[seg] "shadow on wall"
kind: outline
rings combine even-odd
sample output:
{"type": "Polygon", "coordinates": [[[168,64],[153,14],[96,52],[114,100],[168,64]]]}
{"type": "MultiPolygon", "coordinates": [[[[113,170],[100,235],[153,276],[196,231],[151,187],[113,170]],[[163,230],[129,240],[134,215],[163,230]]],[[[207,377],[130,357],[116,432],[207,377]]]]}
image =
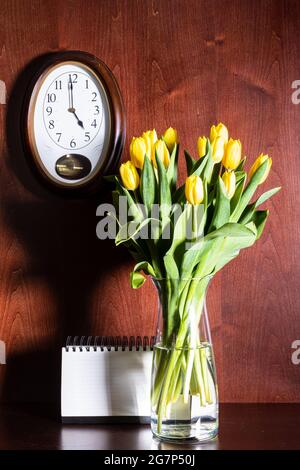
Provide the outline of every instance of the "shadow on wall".
{"type": "MultiPolygon", "coordinates": [[[[102,278],[108,276],[110,271],[116,269],[117,263],[122,263],[122,259],[113,255],[114,247],[112,241],[99,241],[96,237],[96,206],[109,198],[107,191],[103,190],[93,197],[77,200],[62,197],[50,192],[42,186],[32,173],[26,161],[22,147],[19,122],[24,93],[37,63],[35,61],[21,73],[13,88],[7,107],[7,130],[8,153],[7,164],[19,181],[31,194],[22,201],[16,191],[5,199],[5,223],[22,244],[28,261],[22,269],[26,285],[35,284],[37,280],[47,285],[49,297],[44,299],[44,303],[47,307],[47,322],[52,308],[55,313],[51,317],[55,323],[43,347],[17,354],[10,350],[7,362],[4,387],[2,391],[1,401],[57,401],[59,397],[60,377],[60,348],[67,335],[76,335],[101,334],[101,331],[90,332],[90,299],[102,278]],[[51,338],[52,330],[57,332],[51,338]]],[[[30,312],[34,322],[43,322],[42,304],[41,311],[30,312]]],[[[44,323],[43,332],[48,328],[44,323]]]]}

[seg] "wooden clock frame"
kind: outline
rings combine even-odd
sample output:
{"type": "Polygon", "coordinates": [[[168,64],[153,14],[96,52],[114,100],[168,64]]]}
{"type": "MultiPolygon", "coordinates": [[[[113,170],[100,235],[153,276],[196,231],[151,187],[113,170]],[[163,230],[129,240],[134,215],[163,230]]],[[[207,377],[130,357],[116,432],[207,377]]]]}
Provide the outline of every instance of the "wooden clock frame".
{"type": "Polygon", "coordinates": [[[62,51],[55,53],[49,54],[41,58],[41,64],[38,66],[26,91],[21,116],[21,133],[25,152],[28,158],[32,168],[39,178],[47,187],[55,190],[62,194],[76,195],[81,194],[87,194],[97,192],[101,186],[104,176],[113,172],[118,164],[124,145],[126,133],[125,113],[123,101],[119,87],[114,76],[110,70],[103,62],[93,55],[82,51],[62,51]],[[111,120],[111,134],[109,143],[102,167],[92,176],[86,181],[76,186],[61,182],[57,182],[48,176],[44,170],[40,162],[35,145],[34,139],[33,116],[36,98],[44,78],[50,69],[55,66],[70,61],[74,61],[86,66],[92,70],[101,82],[107,96],[111,120]]]}

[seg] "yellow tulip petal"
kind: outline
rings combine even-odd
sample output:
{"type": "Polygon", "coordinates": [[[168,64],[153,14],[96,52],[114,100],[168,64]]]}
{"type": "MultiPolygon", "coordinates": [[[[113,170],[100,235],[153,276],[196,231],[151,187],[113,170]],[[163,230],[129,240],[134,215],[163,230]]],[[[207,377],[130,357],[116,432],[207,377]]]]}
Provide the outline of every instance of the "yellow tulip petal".
{"type": "MultiPolygon", "coordinates": [[[[166,169],[169,165],[170,161],[170,155],[167,147],[163,139],[158,139],[154,145],[154,149],[157,154],[158,158],[162,161],[166,169]]],[[[156,168],[157,166],[156,159],[154,153],[154,158],[153,163],[156,168]]]]}
{"type": "Polygon", "coordinates": [[[185,187],[185,195],[187,200],[190,204],[195,205],[200,204],[203,200],[204,196],[204,192],[202,179],[198,176],[194,175],[192,175],[186,178],[185,187]]]}
{"type": "Polygon", "coordinates": [[[211,128],[210,133],[210,141],[212,142],[214,141],[216,137],[223,137],[226,143],[228,142],[228,130],[226,126],[222,123],[219,123],[216,127],[214,124],[211,128]]]}
{"type": "Polygon", "coordinates": [[[272,160],[269,156],[262,153],[257,157],[257,158],[253,164],[249,172],[249,179],[251,179],[253,175],[260,166],[267,160],[268,160],[268,163],[265,172],[262,177],[259,183],[260,184],[262,184],[267,178],[269,174],[272,164],[272,160]]]}
{"type": "Polygon", "coordinates": [[[130,152],[131,160],[135,167],[141,169],[143,168],[144,160],[145,156],[147,153],[147,145],[143,137],[139,137],[137,138],[133,138],[130,147],[130,152]]]}
{"type": "Polygon", "coordinates": [[[206,154],[207,138],[204,136],[199,136],[197,143],[197,149],[199,158],[201,158],[206,154]]]}
{"type": "Polygon", "coordinates": [[[131,161],[127,161],[126,163],[121,164],[119,171],[124,187],[129,190],[136,190],[139,185],[139,176],[135,166],[134,165],[131,161]]]}
{"type": "Polygon", "coordinates": [[[236,177],[234,171],[225,171],[223,175],[222,174],[222,179],[224,183],[226,190],[228,198],[231,199],[233,196],[235,192],[236,182],[236,177]]]}
{"type": "Polygon", "coordinates": [[[231,137],[226,145],[224,155],[222,162],[225,168],[229,170],[235,170],[238,166],[241,160],[242,150],[242,146],[240,140],[233,140],[231,137]]]}
{"type": "Polygon", "coordinates": [[[179,142],[178,141],[178,137],[176,129],[169,127],[165,132],[163,135],[163,139],[165,142],[170,153],[172,153],[175,143],[179,142]]]}
{"type": "Polygon", "coordinates": [[[222,161],[224,154],[226,142],[223,136],[217,136],[213,141],[211,145],[212,153],[212,158],[215,163],[218,163],[222,161]]]}

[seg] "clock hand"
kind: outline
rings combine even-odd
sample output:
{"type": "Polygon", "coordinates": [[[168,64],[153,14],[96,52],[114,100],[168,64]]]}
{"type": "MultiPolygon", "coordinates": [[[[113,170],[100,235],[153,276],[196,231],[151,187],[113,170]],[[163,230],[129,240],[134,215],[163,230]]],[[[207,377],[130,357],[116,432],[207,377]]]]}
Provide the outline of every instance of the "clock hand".
{"type": "Polygon", "coordinates": [[[69,77],[68,88],[69,106],[68,111],[72,113],[76,119],[79,126],[83,128],[84,129],[83,123],[78,117],[75,110],[73,100],[73,86],[72,82],[71,75],[69,77]]]}
{"type": "Polygon", "coordinates": [[[84,129],[84,127],[83,123],[78,117],[75,111],[75,109],[73,113],[74,115],[77,120],[78,125],[84,129]]]}
{"type": "Polygon", "coordinates": [[[84,129],[84,127],[83,123],[78,117],[76,113],[74,108],[69,108],[68,111],[72,113],[77,121],[78,125],[84,129]]]}
{"type": "Polygon", "coordinates": [[[68,88],[69,106],[68,111],[71,112],[75,111],[73,103],[73,86],[71,78],[71,76],[69,76],[68,88]]]}

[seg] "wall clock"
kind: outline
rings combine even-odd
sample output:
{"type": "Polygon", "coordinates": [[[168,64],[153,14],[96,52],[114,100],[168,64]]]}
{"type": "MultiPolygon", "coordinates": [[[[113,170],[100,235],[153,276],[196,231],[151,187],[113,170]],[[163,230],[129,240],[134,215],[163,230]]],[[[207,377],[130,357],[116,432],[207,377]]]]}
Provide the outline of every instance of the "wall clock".
{"type": "Polygon", "coordinates": [[[77,51],[68,51],[46,55],[26,94],[22,118],[22,128],[26,152],[38,173],[48,185],[66,193],[90,192],[98,189],[103,176],[110,173],[119,160],[125,140],[125,114],[120,90],[112,73],[104,63],[91,54],[77,51]]]}

